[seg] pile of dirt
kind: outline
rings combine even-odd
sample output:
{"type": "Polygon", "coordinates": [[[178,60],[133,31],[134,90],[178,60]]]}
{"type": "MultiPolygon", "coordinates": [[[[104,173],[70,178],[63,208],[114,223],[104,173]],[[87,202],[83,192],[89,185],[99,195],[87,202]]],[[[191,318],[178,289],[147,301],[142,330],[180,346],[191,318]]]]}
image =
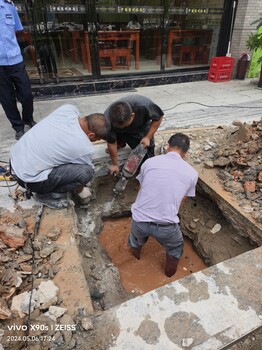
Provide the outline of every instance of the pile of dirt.
{"type": "Polygon", "coordinates": [[[237,121],[233,122],[233,126],[227,127],[220,127],[216,129],[189,133],[192,140],[189,160],[194,164],[201,164],[206,168],[213,168],[217,170],[217,176],[226,191],[230,192],[237,201],[244,212],[251,213],[252,217],[260,224],[262,221],[262,129],[262,119],[258,122],[254,122],[251,124],[243,124],[237,121]]]}

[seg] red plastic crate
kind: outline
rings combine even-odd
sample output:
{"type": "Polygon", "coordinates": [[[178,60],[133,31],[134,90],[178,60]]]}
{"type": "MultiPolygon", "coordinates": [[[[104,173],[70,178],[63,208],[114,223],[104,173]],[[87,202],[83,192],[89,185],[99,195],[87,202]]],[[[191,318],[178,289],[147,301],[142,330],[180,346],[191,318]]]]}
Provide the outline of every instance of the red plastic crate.
{"type": "Polygon", "coordinates": [[[210,70],[208,74],[208,80],[212,82],[222,82],[229,81],[231,79],[232,71],[231,69],[227,70],[210,70]]]}
{"type": "Polygon", "coordinates": [[[210,70],[231,70],[229,69],[233,70],[234,64],[235,59],[231,57],[223,56],[221,57],[214,57],[211,59],[210,66],[210,70]]]}

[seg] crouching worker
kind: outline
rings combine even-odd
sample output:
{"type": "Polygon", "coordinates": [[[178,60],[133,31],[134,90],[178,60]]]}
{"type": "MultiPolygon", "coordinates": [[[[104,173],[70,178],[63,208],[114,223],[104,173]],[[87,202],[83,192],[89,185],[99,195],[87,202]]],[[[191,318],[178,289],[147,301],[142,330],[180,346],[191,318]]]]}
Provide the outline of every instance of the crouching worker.
{"type": "Polygon", "coordinates": [[[94,147],[91,142],[106,138],[110,126],[103,114],[91,114],[85,117],[80,118],[80,114],[77,108],[69,103],[58,108],[27,132],[15,145],[12,149],[10,160],[12,173],[16,176],[19,185],[34,193],[35,199],[48,207],[56,209],[67,207],[70,203],[67,198],[68,191],[77,193],[82,203],[87,203],[91,194],[90,190],[85,185],[93,178],[93,169],[92,160],[94,152],[94,147]]]}
{"type": "Polygon", "coordinates": [[[166,252],[165,274],[168,278],[176,273],[178,262],[183,253],[183,237],[179,225],[179,219],[178,215],[180,206],[187,196],[194,197],[198,175],[194,168],[185,161],[186,154],[189,148],[190,142],[188,137],[182,133],[178,133],[169,138],[167,149],[167,154],[147,159],[141,168],[140,173],[137,178],[140,183],[140,188],[136,200],[131,209],[132,215],[132,220],[130,233],[128,243],[134,256],[140,260],[140,252],[142,247],[146,242],[149,236],[153,237],[165,248],[166,252]]]}
{"type": "Polygon", "coordinates": [[[143,161],[146,159],[154,156],[154,150],[155,146],[154,139],[154,135],[160,125],[164,115],[164,113],[161,108],[149,99],[140,95],[132,95],[120,99],[110,105],[104,113],[109,120],[111,125],[111,129],[107,139],[108,149],[112,164],[109,168],[110,174],[119,174],[119,169],[117,151],[119,148],[123,148],[127,143],[133,150],[138,144],[142,143],[146,149],[147,147],[147,153],[143,161]]]}

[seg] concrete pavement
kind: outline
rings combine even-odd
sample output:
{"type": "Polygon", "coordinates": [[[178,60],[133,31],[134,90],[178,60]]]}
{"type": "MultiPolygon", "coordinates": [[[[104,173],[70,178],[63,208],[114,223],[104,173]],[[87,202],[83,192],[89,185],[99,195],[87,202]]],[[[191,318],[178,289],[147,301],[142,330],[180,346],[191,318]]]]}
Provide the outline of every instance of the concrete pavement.
{"type": "MultiPolygon", "coordinates": [[[[140,94],[152,99],[156,103],[165,111],[165,119],[160,129],[161,130],[178,127],[181,128],[201,125],[201,126],[225,124],[229,124],[235,119],[239,119],[243,121],[250,121],[258,119],[262,116],[262,90],[257,88],[256,83],[249,79],[243,81],[239,80],[235,80],[223,83],[214,83],[206,81],[138,88],[134,91],[127,91],[70,98],[38,99],[34,100],[34,116],[36,121],[40,121],[56,108],[66,103],[71,103],[77,106],[83,116],[95,112],[104,112],[108,105],[119,98],[132,94],[140,94]],[[230,107],[208,107],[194,103],[194,102],[210,106],[232,106],[230,107]],[[245,106],[249,108],[242,108],[245,106]]],[[[2,109],[1,108],[0,113],[1,128],[0,132],[1,144],[0,160],[8,160],[9,151],[12,145],[16,142],[14,138],[14,132],[2,109]]]]}

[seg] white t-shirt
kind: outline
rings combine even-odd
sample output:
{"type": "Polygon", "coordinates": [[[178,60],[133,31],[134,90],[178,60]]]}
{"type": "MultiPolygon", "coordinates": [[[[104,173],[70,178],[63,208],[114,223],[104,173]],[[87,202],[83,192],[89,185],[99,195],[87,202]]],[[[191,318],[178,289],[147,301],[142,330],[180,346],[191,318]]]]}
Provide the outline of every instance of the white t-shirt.
{"type": "Polygon", "coordinates": [[[94,152],[94,146],[81,128],[78,119],[80,114],[78,109],[74,105],[67,104],[58,108],[28,131],[14,146],[11,151],[11,162],[12,168],[17,176],[25,182],[38,182],[46,180],[54,167],[64,164],[87,164],[92,165],[92,160],[94,152]]]}
{"type": "Polygon", "coordinates": [[[131,30],[134,29],[140,29],[141,27],[140,23],[139,22],[133,23],[133,21],[129,21],[127,25],[127,29],[131,30]]]}

